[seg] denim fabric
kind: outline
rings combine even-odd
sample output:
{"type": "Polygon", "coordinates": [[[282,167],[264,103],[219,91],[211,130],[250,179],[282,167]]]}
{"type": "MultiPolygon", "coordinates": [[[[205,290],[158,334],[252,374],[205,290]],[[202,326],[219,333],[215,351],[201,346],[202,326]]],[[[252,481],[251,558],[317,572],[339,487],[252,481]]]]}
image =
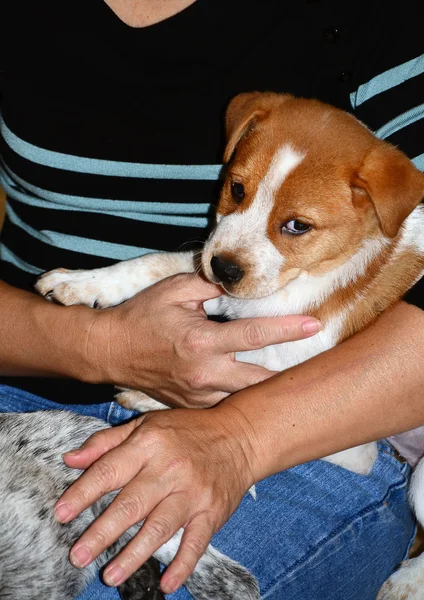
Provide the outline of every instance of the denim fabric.
{"type": "MultiPolygon", "coordinates": [[[[285,471],[258,483],[256,502],[250,495],[246,495],[237,511],[223,528],[214,536],[213,545],[222,552],[245,565],[256,575],[260,583],[262,599],[271,600],[374,600],[378,589],[400,561],[406,557],[415,533],[414,520],[407,502],[407,490],[410,468],[396,459],[389,444],[383,440],[379,445],[379,458],[371,474],[367,476],[357,475],[325,461],[314,461],[285,471]]],[[[114,424],[127,420],[134,414],[113,403],[94,405],[59,405],[7,386],[0,386],[0,411],[26,411],[63,408],[98,417],[114,424]]],[[[77,600],[118,600],[118,593],[95,580],[77,600]]],[[[192,596],[183,588],[167,597],[171,600],[188,600],[192,596]]]]}

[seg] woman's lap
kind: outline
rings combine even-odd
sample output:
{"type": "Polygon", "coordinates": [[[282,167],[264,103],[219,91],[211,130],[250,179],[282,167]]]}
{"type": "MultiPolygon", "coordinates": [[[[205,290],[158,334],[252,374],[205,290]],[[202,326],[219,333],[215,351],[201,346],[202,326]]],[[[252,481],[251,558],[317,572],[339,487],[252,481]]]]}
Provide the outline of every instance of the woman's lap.
{"type": "MultiPolygon", "coordinates": [[[[247,494],[236,512],[225,526],[214,536],[213,544],[217,549],[246,566],[258,577],[261,589],[261,597],[267,600],[350,600],[374,600],[380,585],[407,553],[414,534],[414,521],[407,502],[407,483],[410,469],[395,458],[389,444],[381,442],[377,462],[370,476],[357,475],[325,461],[316,461],[299,466],[257,483],[257,501],[247,494]]],[[[131,417],[130,412],[115,404],[62,406],[5,386],[0,386],[0,412],[63,408],[99,417],[115,425],[131,417]]],[[[118,600],[118,593],[97,581],[90,584],[78,600],[118,600]]],[[[186,600],[192,597],[183,588],[170,596],[170,600],[186,600]]]]}

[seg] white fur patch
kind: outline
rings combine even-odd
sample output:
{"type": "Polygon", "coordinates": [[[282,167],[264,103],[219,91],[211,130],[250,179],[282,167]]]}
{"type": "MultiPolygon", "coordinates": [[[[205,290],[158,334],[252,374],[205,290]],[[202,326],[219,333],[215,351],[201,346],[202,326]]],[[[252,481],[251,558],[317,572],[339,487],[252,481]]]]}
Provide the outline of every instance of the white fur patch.
{"type": "Polygon", "coordinates": [[[277,279],[281,268],[284,263],[284,258],[269,239],[267,233],[269,216],[274,205],[275,196],[289,173],[293,171],[301,162],[305,155],[297,152],[288,144],[283,146],[275,153],[265,177],[259,183],[256,194],[252,203],[244,213],[234,213],[217,220],[217,227],[206,247],[206,251],[208,254],[208,246],[219,251],[236,249],[244,251],[256,280],[262,280],[271,281],[277,279]]]}
{"type": "Polygon", "coordinates": [[[407,218],[404,222],[402,228],[402,233],[399,246],[397,247],[401,250],[411,247],[419,252],[424,254],[424,205],[420,204],[407,218]]]}
{"type": "Polygon", "coordinates": [[[146,254],[138,258],[120,262],[108,267],[90,270],[76,270],[58,269],[48,272],[38,280],[35,287],[40,294],[50,299],[54,299],[65,305],[82,304],[92,307],[103,308],[118,305],[147,287],[167,277],[175,274],[194,271],[195,267],[193,252],[167,253],[157,253],[146,254]]]}
{"type": "MultiPolygon", "coordinates": [[[[409,248],[422,254],[424,254],[424,205],[420,204],[406,219],[403,224],[400,242],[396,250],[396,255],[400,253],[400,252],[409,248]]],[[[424,269],[417,277],[413,285],[419,281],[424,275],[424,269]]]]}
{"type": "Polygon", "coordinates": [[[345,450],[325,457],[325,460],[359,474],[368,475],[371,471],[378,457],[378,449],[376,441],[345,450]]]}
{"type": "Polygon", "coordinates": [[[288,283],[282,291],[278,293],[283,296],[282,300],[291,311],[289,314],[301,313],[309,309],[314,306],[319,306],[336,290],[345,287],[356,280],[365,273],[367,266],[381,251],[386,242],[381,239],[375,239],[373,240],[365,240],[359,250],[343,264],[322,275],[316,276],[303,272],[296,278],[288,283]]]}
{"type": "Polygon", "coordinates": [[[384,583],[377,596],[376,600],[422,600],[424,592],[424,554],[421,554],[419,557],[409,560],[403,562],[398,570],[394,572],[390,578],[384,583]]]}
{"type": "MultiPolygon", "coordinates": [[[[232,319],[258,317],[281,316],[295,314],[308,314],[313,307],[322,304],[336,289],[340,289],[354,281],[365,272],[367,266],[381,250],[385,242],[381,240],[366,240],[361,247],[347,262],[323,275],[315,276],[305,273],[288,283],[286,287],[264,298],[256,299],[242,299],[226,296],[219,297],[216,301],[221,307],[220,312],[232,319]]],[[[284,344],[275,345],[259,350],[237,354],[237,359],[246,362],[251,362],[265,367],[269,369],[281,371],[296,365],[334,346],[337,342],[346,317],[350,310],[351,304],[345,307],[344,311],[326,322],[323,330],[313,337],[284,344]]]]}
{"type": "Polygon", "coordinates": [[[424,526],[424,459],[421,459],[414,471],[411,480],[409,490],[409,499],[419,522],[424,526]]]}
{"type": "MultiPolygon", "coordinates": [[[[304,271],[297,277],[289,282],[284,288],[264,297],[248,299],[225,296],[217,299],[223,313],[231,319],[264,316],[280,316],[294,314],[306,314],[313,308],[320,305],[337,289],[343,288],[354,281],[364,273],[368,265],[379,253],[388,241],[381,239],[365,240],[360,249],[343,264],[322,275],[311,275],[304,271]]],[[[342,313],[337,320],[341,326],[346,315],[342,313]]],[[[263,269],[266,265],[266,255],[262,254],[263,260],[263,269]]],[[[335,320],[333,324],[329,322],[326,326],[334,328],[335,320]]],[[[225,217],[223,223],[230,217],[225,217]]],[[[275,247],[269,242],[276,252],[275,247]]]]}

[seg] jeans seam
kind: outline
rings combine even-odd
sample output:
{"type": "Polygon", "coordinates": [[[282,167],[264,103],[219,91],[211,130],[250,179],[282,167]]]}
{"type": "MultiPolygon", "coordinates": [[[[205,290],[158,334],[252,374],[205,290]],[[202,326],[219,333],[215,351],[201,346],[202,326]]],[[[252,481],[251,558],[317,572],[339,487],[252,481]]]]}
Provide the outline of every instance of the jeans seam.
{"type": "Polygon", "coordinates": [[[112,401],[109,406],[106,418],[106,422],[109,424],[111,424],[112,415],[115,409],[115,403],[116,402],[112,401]]]}
{"type": "MultiPolygon", "coordinates": [[[[384,497],[379,501],[364,508],[348,520],[346,520],[325,537],[312,547],[300,558],[284,571],[279,573],[267,586],[266,590],[261,590],[261,598],[263,593],[265,596],[279,580],[294,573],[299,567],[310,559],[312,555],[334,538],[339,535],[354,523],[364,518],[374,511],[384,507],[384,505],[394,492],[403,488],[407,485],[408,481],[403,481],[402,483],[398,482],[390,485],[384,497]]],[[[412,543],[413,537],[408,546],[408,550],[412,543]]]]}

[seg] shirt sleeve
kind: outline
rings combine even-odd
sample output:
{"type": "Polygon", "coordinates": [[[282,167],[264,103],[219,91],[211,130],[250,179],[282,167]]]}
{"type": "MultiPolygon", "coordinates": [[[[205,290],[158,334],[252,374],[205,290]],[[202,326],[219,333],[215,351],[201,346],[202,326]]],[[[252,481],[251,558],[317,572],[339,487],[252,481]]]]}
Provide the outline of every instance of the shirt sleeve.
{"type": "MultiPolygon", "coordinates": [[[[400,5],[377,1],[369,12],[368,19],[367,35],[359,40],[361,49],[358,55],[350,98],[351,105],[355,116],[369,127],[378,137],[391,143],[403,151],[412,160],[416,167],[424,171],[424,46],[420,23],[418,2],[414,0],[406,0],[400,5]]],[[[405,295],[405,300],[424,309],[424,279],[422,279],[405,295]]]]}

